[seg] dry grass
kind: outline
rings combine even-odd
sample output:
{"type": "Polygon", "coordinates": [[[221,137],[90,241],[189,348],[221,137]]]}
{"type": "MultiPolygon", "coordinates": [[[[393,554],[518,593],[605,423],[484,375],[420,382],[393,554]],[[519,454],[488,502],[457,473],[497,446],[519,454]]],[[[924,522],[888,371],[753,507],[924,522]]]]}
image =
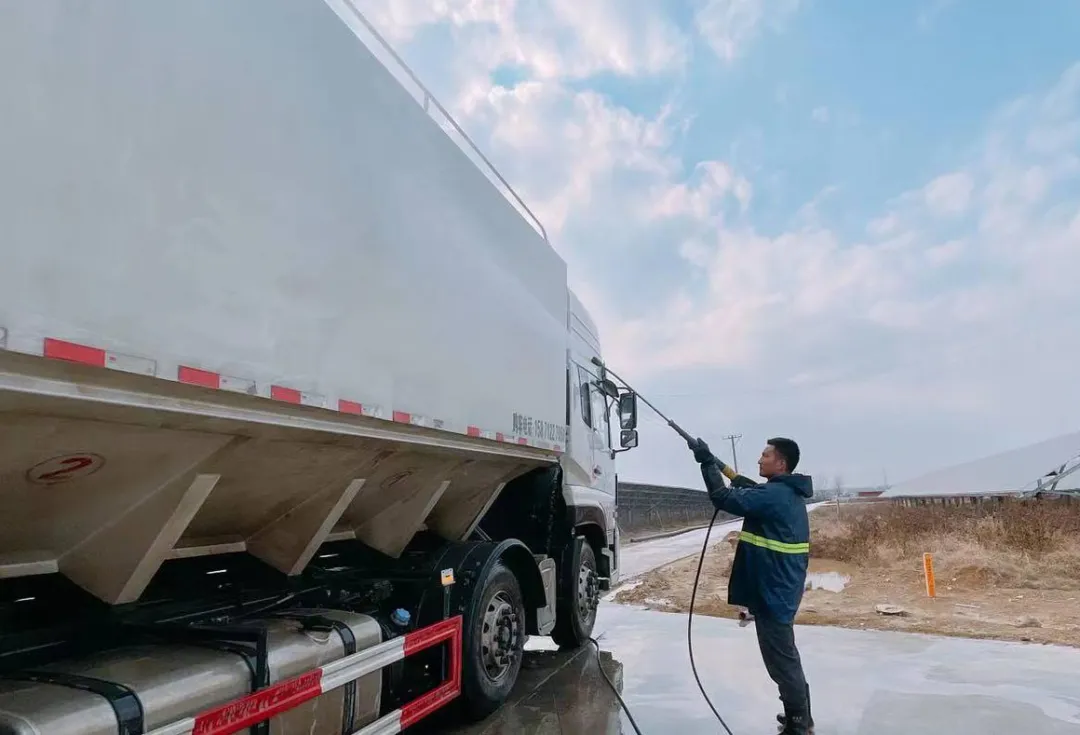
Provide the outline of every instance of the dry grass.
{"type": "Polygon", "coordinates": [[[907,569],[926,552],[932,553],[938,576],[957,580],[958,585],[990,585],[1036,589],[1080,589],[1080,503],[1049,500],[1011,500],[1000,503],[954,506],[927,506],[905,507],[889,504],[842,507],[839,520],[831,509],[823,508],[812,515],[812,556],[875,569],[907,569]]]}

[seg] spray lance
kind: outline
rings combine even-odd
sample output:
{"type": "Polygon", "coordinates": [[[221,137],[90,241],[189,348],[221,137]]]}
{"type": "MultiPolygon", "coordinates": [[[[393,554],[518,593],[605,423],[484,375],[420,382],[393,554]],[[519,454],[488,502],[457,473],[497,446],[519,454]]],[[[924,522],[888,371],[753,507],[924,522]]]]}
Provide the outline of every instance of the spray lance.
{"type": "MultiPolygon", "coordinates": [[[[692,625],[695,601],[704,559],[708,548],[709,538],[720,511],[716,509],[708,527],[702,547],[693,585],[687,621],[687,644],[692,673],[699,689],[710,709],[728,735],[734,735],[710,699],[700,679],[695,662],[692,637],[692,625]]],[[[601,370],[601,377],[609,374],[618,380],[681,437],[691,445],[698,440],[662,412],[658,408],[639,393],[623,378],[608,368],[599,357],[593,357],[591,362],[601,370]]],[[[613,690],[636,733],[641,734],[641,732],[613,683],[607,677],[601,664],[601,672],[613,690]]],[[[730,481],[734,481],[738,474],[730,467],[723,463],[721,472],[730,481]]],[[[590,639],[596,648],[598,665],[600,663],[599,652],[599,644],[594,640],[590,639]]]]}

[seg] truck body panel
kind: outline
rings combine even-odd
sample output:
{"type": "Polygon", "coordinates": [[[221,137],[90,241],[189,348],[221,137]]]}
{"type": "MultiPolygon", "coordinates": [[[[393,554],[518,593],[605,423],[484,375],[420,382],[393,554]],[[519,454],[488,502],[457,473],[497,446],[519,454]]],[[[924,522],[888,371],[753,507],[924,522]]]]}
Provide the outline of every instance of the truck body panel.
{"type": "Polygon", "coordinates": [[[563,445],[567,290],[565,263],[325,3],[283,0],[162,2],[22,0],[0,6],[0,91],[8,111],[0,141],[0,228],[7,253],[0,274],[0,326],[7,329],[7,348],[39,353],[44,336],[94,346],[165,377],[176,375],[181,366],[228,377],[269,397],[272,385],[317,406],[359,405],[390,419],[396,411],[425,424],[465,433],[469,427],[563,445]]]}

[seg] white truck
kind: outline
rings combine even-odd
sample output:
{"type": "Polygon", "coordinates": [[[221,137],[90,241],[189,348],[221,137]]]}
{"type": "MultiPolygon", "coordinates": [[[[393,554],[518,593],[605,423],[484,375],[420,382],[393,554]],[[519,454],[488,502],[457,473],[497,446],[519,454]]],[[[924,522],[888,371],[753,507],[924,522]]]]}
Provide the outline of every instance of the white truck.
{"type": "Polygon", "coordinates": [[[224,735],[235,732],[387,735],[447,706],[480,718],[502,703],[516,680],[527,635],[550,635],[563,646],[581,646],[593,628],[598,594],[618,576],[614,454],[636,445],[636,395],[606,378],[595,326],[567,286],[566,269],[524,204],[454,123],[399,62],[347,0],[6,0],[0,4],[0,247],[0,735],[224,735]],[[608,419],[617,403],[621,430],[613,448],[608,419]]]}

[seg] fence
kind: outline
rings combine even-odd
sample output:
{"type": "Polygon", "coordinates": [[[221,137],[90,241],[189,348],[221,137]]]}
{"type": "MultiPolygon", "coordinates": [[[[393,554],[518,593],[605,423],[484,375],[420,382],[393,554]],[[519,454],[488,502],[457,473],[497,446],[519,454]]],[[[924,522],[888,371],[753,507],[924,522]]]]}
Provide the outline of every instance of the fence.
{"type": "MultiPolygon", "coordinates": [[[[715,509],[704,491],[687,488],[620,482],[618,488],[618,516],[620,529],[623,534],[631,537],[648,533],[685,528],[709,523],[715,509]]],[[[725,520],[730,518],[729,514],[721,513],[720,518],[725,520]]]]}

